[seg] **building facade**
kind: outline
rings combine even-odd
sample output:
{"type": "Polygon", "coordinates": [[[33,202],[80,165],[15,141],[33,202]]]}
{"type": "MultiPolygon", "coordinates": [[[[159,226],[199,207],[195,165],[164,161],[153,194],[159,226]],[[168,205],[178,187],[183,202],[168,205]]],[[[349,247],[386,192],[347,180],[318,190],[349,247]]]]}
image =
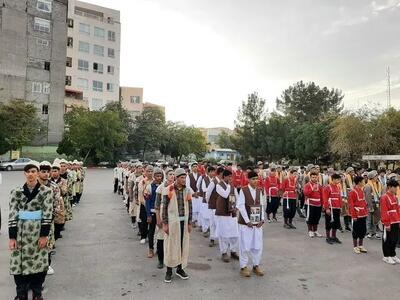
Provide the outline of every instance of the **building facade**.
{"type": "Polygon", "coordinates": [[[105,106],[107,103],[119,101],[120,63],[120,46],[121,34],[120,13],[119,11],[75,0],[69,0],[68,17],[68,28],[65,83],[67,90],[83,91],[83,101],[87,101],[88,105],[91,110],[98,110],[105,106]]]}
{"type": "Polygon", "coordinates": [[[5,102],[15,99],[21,99],[33,103],[37,108],[38,113],[48,128],[46,133],[37,142],[43,144],[56,144],[61,140],[64,129],[64,123],[63,119],[64,107],[67,30],[66,22],[67,16],[68,0],[0,0],[0,101],[5,102]]]}

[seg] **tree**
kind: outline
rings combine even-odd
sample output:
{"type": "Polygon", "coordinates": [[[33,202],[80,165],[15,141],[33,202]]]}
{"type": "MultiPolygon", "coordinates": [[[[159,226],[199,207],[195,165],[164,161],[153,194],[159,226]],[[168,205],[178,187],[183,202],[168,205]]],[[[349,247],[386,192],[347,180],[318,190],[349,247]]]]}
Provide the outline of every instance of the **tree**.
{"type": "Polygon", "coordinates": [[[64,154],[81,158],[87,158],[94,163],[98,163],[104,161],[114,162],[120,158],[116,154],[117,149],[127,142],[127,136],[123,129],[123,125],[117,112],[107,110],[101,111],[90,111],[80,108],[76,108],[64,116],[67,129],[64,133],[63,138],[57,150],[58,154],[64,154]]]}
{"type": "Polygon", "coordinates": [[[4,153],[9,150],[16,150],[22,148],[22,146],[28,145],[44,131],[45,127],[43,123],[38,116],[36,107],[31,103],[27,103],[22,100],[12,100],[5,104],[0,104],[0,152],[4,153]]]}
{"type": "Polygon", "coordinates": [[[313,82],[305,83],[301,81],[295,84],[284,91],[283,92],[280,98],[277,98],[277,108],[287,116],[291,116],[295,122],[313,122],[319,120],[323,115],[329,113],[338,114],[343,110],[342,101],[344,96],[340,90],[336,89],[332,89],[330,90],[326,87],[321,88],[313,82]]]}
{"type": "Polygon", "coordinates": [[[134,125],[134,129],[130,139],[132,141],[132,145],[135,150],[141,152],[144,160],[145,153],[149,151],[159,150],[161,143],[162,137],[165,131],[165,118],[163,112],[159,108],[155,107],[145,107],[141,115],[137,116],[134,125]]]}
{"type": "Polygon", "coordinates": [[[235,148],[234,142],[232,140],[232,139],[231,135],[226,132],[227,131],[223,131],[218,135],[216,143],[217,144],[222,148],[233,149],[235,148]]]}

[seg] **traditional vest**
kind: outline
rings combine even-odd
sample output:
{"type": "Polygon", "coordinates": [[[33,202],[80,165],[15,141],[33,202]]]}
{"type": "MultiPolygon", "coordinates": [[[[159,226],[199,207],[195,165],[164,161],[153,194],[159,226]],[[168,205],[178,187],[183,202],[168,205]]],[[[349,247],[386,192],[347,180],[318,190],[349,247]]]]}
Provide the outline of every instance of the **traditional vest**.
{"type": "MultiPolygon", "coordinates": [[[[190,186],[194,193],[196,193],[198,191],[197,186],[197,181],[193,174],[194,173],[191,173],[189,174],[190,186]]],[[[198,177],[197,178],[198,180],[198,177]]]]}
{"type": "Polygon", "coordinates": [[[202,182],[204,181],[206,185],[206,187],[207,189],[211,181],[209,177],[208,176],[204,176],[203,178],[202,176],[202,181],[200,183],[200,190],[199,188],[200,195],[203,199],[202,198],[203,202],[202,200],[203,203],[207,203],[206,198],[206,191],[203,191],[202,186],[202,182]]]}
{"type": "MultiPolygon", "coordinates": [[[[230,209],[229,200],[229,196],[234,196],[234,189],[233,185],[229,185],[231,189],[228,198],[223,198],[218,194],[217,193],[218,196],[216,200],[216,210],[215,215],[220,216],[234,216],[234,212],[230,209]]],[[[221,180],[218,184],[225,190],[227,189],[227,186],[224,181],[221,180]]]]}
{"type": "MultiPolygon", "coordinates": [[[[248,186],[247,186],[242,189],[245,199],[245,208],[248,216],[250,219],[251,209],[253,207],[258,207],[260,210],[261,213],[261,203],[260,198],[261,194],[259,189],[256,190],[256,196],[254,200],[248,186]]],[[[239,214],[238,223],[242,225],[246,225],[244,219],[241,214],[239,214]]]]}
{"type": "Polygon", "coordinates": [[[218,183],[217,179],[215,177],[213,180],[214,184],[214,188],[212,192],[211,193],[210,198],[208,204],[208,208],[211,209],[216,209],[216,202],[218,197],[218,193],[216,191],[216,187],[218,183]]]}

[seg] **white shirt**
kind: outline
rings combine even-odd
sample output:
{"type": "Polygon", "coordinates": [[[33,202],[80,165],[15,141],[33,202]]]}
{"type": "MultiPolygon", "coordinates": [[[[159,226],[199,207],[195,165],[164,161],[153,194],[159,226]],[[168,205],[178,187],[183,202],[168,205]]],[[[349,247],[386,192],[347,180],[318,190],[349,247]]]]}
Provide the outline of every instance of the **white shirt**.
{"type": "MultiPolygon", "coordinates": [[[[250,220],[245,207],[245,197],[243,191],[244,190],[241,190],[237,201],[237,208],[239,209],[240,213],[244,220],[246,224],[250,222],[250,220]]],[[[255,201],[256,197],[256,189],[253,189],[249,184],[248,186],[249,190],[254,201],[255,201]]],[[[261,203],[261,198],[260,201],[261,203]]],[[[263,217],[263,214],[262,215],[263,217]]]]}

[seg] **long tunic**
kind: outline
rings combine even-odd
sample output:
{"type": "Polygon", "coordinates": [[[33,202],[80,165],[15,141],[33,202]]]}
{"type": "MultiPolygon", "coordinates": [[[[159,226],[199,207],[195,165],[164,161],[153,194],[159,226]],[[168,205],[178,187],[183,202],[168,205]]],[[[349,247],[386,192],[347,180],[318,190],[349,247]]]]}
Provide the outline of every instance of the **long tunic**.
{"type": "Polygon", "coordinates": [[[25,275],[34,274],[47,271],[48,267],[48,251],[47,247],[43,249],[39,249],[38,244],[39,237],[46,237],[49,233],[52,219],[53,203],[53,193],[51,189],[45,186],[39,184],[30,192],[26,185],[17,188],[11,191],[9,206],[9,233],[10,239],[17,239],[17,249],[11,251],[10,270],[10,275],[25,275]],[[26,212],[34,212],[41,211],[41,219],[33,220],[22,219],[19,213],[26,212]]]}

